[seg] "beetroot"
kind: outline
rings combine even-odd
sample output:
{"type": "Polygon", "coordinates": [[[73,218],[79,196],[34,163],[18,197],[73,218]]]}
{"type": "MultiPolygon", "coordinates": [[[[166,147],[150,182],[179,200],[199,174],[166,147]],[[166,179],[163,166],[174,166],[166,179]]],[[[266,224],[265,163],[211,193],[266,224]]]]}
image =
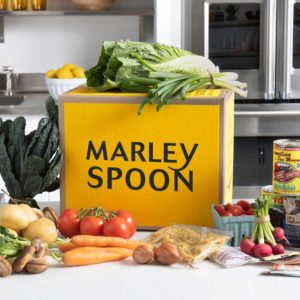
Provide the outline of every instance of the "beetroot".
{"type": "Polygon", "coordinates": [[[249,255],[254,255],[254,249],[256,244],[250,239],[243,239],[240,244],[240,247],[241,251],[249,255]]]}
{"type": "Polygon", "coordinates": [[[273,246],[272,247],[272,251],[274,255],[283,254],[284,254],[285,250],[285,249],[281,244],[277,244],[273,246]]]}
{"type": "Polygon", "coordinates": [[[256,245],[254,249],[255,256],[260,258],[272,255],[272,247],[268,244],[262,243],[260,243],[256,245]]]}

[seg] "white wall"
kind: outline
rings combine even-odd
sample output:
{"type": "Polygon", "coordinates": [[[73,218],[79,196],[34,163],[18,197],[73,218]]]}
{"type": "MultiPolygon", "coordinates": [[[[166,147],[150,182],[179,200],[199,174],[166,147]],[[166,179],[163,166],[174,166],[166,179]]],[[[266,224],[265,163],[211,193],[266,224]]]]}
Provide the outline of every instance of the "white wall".
{"type": "Polygon", "coordinates": [[[29,17],[13,16],[7,16],[4,21],[5,25],[5,43],[0,45],[0,67],[3,65],[13,65],[17,73],[42,73],[51,68],[57,68],[66,63],[74,63],[86,68],[93,66],[97,62],[99,55],[101,42],[104,40],[114,40],[125,39],[138,40],[138,17],[101,16],[39,16],[29,17]]]}
{"type": "MultiPolygon", "coordinates": [[[[0,69],[4,65],[13,65],[17,73],[42,73],[51,68],[57,68],[66,63],[74,63],[80,65],[86,69],[96,64],[99,56],[101,42],[104,40],[116,40],[123,39],[138,40],[139,36],[139,21],[138,17],[130,16],[23,16],[6,16],[4,19],[4,30],[5,42],[0,45],[0,69]]],[[[153,2],[149,0],[117,0],[114,5],[113,8],[148,7],[153,6],[153,2]]],[[[63,0],[48,0],[48,5],[47,9],[70,9],[74,8],[71,1],[63,0]]]]}
{"type": "MultiPolygon", "coordinates": [[[[139,18],[136,16],[6,16],[4,19],[4,34],[5,42],[0,45],[0,69],[5,65],[12,65],[17,73],[42,73],[49,69],[57,68],[66,63],[75,63],[85,68],[89,68],[96,64],[99,56],[101,43],[104,40],[117,40],[122,39],[139,40],[139,18]]],[[[156,31],[154,39],[159,42],[181,47],[181,15],[180,8],[182,0],[117,0],[111,9],[156,8],[155,27],[156,31]]],[[[74,9],[71,0],[48,0],[47,10],[53,10],[74,9]]]]}

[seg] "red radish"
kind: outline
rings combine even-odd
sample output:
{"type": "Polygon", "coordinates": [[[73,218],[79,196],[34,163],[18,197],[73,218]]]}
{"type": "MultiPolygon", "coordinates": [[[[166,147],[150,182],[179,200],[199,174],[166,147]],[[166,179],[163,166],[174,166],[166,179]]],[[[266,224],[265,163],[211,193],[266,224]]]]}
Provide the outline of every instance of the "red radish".
{"type": "Polygon", "coordinates": [[[223,210],[224,212],[224,207],[223,206],[219,204],[220,205],[216,205],[214,206],[215,210],[220,214],[223,210]]]}
{"type": "Polygon", "coordinates": [[[272,245],[272,250],[274,255],[283,254],[284,254],[285,250],[284,248],[281,244],[277,244],[273,246],[272,245]]]}
{"type": "Polygon", "coordinates": [[[233,205],[228,208],[228,212],[232,213],[233,216],[241,216],[239,215],[243,214],[243,209],[238,205],[233,205]]]}
{"type": "Polygon", "coordinates": [[[240,247],[241,251],[249,255],[254,255],[254,249],[256,245],[251,239],[243,239],[240,244],[240,247]]]}
{"type": "Polygon", "coordinates": [[[273,235],[275,239],[275,241],[283,241],[283,240],[287,242],[288,244],[288,241],[285,236],[284,230],[280,227],[276,227],[273,232],[273,235]]]}
{"type": "Polygon", "coordinates": [[[241,206],[244,211],[247,211],[252,208],[251,207],[250,203],[244,200],[239,200],[237,203],[237,205],[241,206]]]}
{"type": "Polygon", "coordinates": [[[255,256],[260,258],[262,257],[266,257],[272,255],[272,247],[269,245],[265,243],[259,243],[261,244],[257,244],[254,249],[255,256]]]}
{"type": "Polygon", "coordinates": [[[223,217],[227,217],[228,216],[232,217],[233,215],[233,214],[227,211],[224,211],[220,212],[220,215],[223,217]]]}
{"type": "Polygon", "coordinates": [[[255,209],[251,208],[252,209],[247,210],[246,213],[248,215],[255,215],[256,213],[255,209]]]}

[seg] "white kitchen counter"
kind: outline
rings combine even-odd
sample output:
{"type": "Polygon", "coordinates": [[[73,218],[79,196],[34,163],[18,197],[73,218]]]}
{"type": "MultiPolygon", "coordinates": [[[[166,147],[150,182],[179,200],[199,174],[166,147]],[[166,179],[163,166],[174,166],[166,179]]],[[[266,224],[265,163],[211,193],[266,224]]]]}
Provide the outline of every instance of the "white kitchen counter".
{"type": "MultiPolygon", "coordinates": [[[[179,265],[168,267],[156,265],[138,265],[129,259],[121,262],[106,263],[89,266],[69,268],[55,262],[46,272],[37,275],[21,274],[14,274],[4,278],[0,278],[0,300],[31,300],[82,299],[86,300],[95,299],[149,300],[155,299],[214,300],[238,299],[245,300],[298,299],[299,293],[296,297],[299,278],[267,276],[258,275],[270,269],[271,265],[267,264],[261,265],[249,265],[227,269],[209,261],[204,261],[198,270],[179,265]]],[[[138,238],[145,233],[139,233],[134,237],[138,238]]]]}

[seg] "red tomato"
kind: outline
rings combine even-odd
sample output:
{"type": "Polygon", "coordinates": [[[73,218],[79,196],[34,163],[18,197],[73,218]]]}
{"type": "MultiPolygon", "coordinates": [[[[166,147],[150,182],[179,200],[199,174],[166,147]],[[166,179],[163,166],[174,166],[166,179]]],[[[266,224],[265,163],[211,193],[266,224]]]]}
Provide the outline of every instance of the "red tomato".
{"type": "Polygon", "coordinates": [[[73,208],[69,208],[69,209],[64,210],[62,214],[59,217],[57,221],[57,227],[61,234],[66,237],[71,237],[80,233],[80,220],[78,216],[78,210],[73,208]]]}
{"type": "Polygon", "coordinates": [[[241,206],[244,211],[247,211],[252,208],[251,207],[250,203],[244,200],[239,200],[237,203],[237,205],[241,206]]]}
{"type": "Polygon", "coordinates": [[[136,226],[137,228],[136,222],[134,218],[130,213],[125,210],[117,210],[117,216],[123,218],[127,222],[130,232],[130,237],[134,235],[136,231],[136,226]]]}
{"type": "Polygon", "coordinates": [[[219,204],[214,206],[215,210],[220,214],[223,210],[224,212],[224,207],[221,205],[219,204]]]}
{"type": "Polygon", "coordinates": [[[252,208],[251,208],[245,212],[247,213],[245,214],[250,215],[255,215],[256,214],[256,210],[252,208]]]}
{"type": "Polygon", "coordinates": [[[80,234],[93,235],[97,236],[98,235],[102,235],[103,229],[104,220],[103,219],[99,217],[90,216],[86,216],[84,217],[83,217],[80,223],[80,234]]]}
{"type": "Polygon", "coordinates": [[[220,214],[223,218],[224,217],[231,216],[229,217],[233,216],[233,214],[229,212],[224,210],[225,211],[220,212],[220,214]]]}
{"type": "Polygon", "coordinates": [[[234,204],[228,203],[224,206],[224,208],[227,212],[229,208],[230,207],[234,204]]]}
{"type": "Polygon", "coordinates": [[[242,206],[237,205],[233,205],[228,208],[228,212],[232,213],[233,216],[240,216],[244,212],[242,208],[240,207],[242,206]]]}
{"type": "Polygon", "coordinates": [[[130,229],[128,224],[124,218],[117,216],[107,221],[103,224],[103,235],[106,236],[119,237],[127,239],[130,237],[130,229]]]}

